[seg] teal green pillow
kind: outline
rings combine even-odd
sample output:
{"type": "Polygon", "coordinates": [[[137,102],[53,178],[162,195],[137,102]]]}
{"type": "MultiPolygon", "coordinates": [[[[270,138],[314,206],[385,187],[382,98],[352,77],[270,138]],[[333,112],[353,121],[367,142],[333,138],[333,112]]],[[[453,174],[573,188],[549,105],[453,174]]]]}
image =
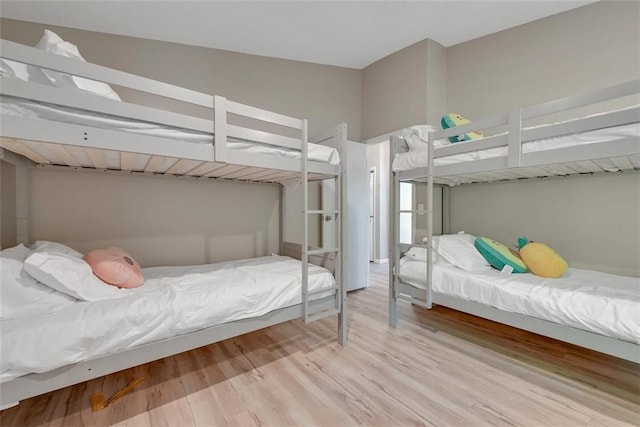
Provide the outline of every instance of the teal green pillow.
{"type": "Polygon", "coordinates": [[[496,269],[501,270],[507,265],[513,268],[513,273],[524,273],[528,270],[526,265],[517,252],[502,244],[494,240],[484,237],[477,237],[475,241],[475,247],[490,264],[496,269]]]}
{"type": "MultiPolygon", "coordinates": [[[[441,125],[443,129],[454,128],[452,127],[461,126],[470,123],[470,121],[462,116],[454,113],[451,113],[446,115],[441,118],[441,125]]],[[[466,141],[483,138],[483,131],[473,131],[460,135],[456,135],[448,138],[453,143],[461,141],[466,141]]]]}

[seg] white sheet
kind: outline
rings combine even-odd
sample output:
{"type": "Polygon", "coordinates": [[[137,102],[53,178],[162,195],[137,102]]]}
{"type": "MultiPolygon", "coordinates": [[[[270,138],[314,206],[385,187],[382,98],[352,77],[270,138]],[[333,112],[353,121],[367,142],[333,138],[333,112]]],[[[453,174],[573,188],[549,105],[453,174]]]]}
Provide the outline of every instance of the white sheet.
{"type": "MultiPolygon", "coordinates": [[[[106,129],[118,130],[171,139],[192,143],[213,143],[213,136],[210,134],[177,128],[101,114],[79,109],[64,107],[52,104],[42,103],[20,98],[1,96],[0,101],[0,113],[29,118],[38,118],[53,121],[89,126],[106,129]]],[[[300,158],[301,152],[283,147],[237,139],[228,138],[227,148],[236,150],[294,158],[300,158]]],[[[308,148],[309,160],[338,165],[340,161],[337,149],[323,145],[309,143],[308,148]]]]}
{"type": "MultiPolygon", "coordinates": [[[[459,298],[492,306],[507,311],[522,314],[640,344],[640,278],[615,275],[581,269],[569,268],[564,277],[556,279],[545,279],[529,273],[508,275],[493,269],[480,272],[468,273],[452,265],[441,263],[433,266],[433,291],[459,298]]],[[[403,258],[400,261],[400,278],[414,286],[425,289],[426,263],[403,258]]]]}
{"type": "MultiPolygon", "coordinates": [[[[522,149],[523,153],[529,153],[539,151],[614,140],[629,137],[640,137],[640,122],[625,125],[606,128],[585,132],[537,140],[524,143],[522,149]]],[[[434,159],[434,166],[447,165],[502,156],[506,156],[509,149],[505,146],[438,158],[434,159]]],[[[394,158],[392,167],[394,171],[403,171],[428,166],[426,151],[411,151],[404,153],[398,153],[394,158]]],[[[619,169],[610,159],[601,159],[594,162],[607,171],[618,171],[619,169]]],[[[635,169],[640,169],[640,155],[631,157],[631,161],[635,169]]],[[[473,141],[458,142],[457,144],[472,144],[478,141],[473,141]]],[[[433,151],[437,152],[438,148],[433,151]]]]}
{"type": "MultiPolygon", "coordinates": [[[[295,305],[301,302],[301,262],[287,257],[271,256],[192,267],[160,267],[143,269],[145,284],[124,297],[93,302],[78,301],[50,314],[0,321],[1,337],[0,382],[33,372],[39,373],[132,347],[236,320],[260,316],[276,309],[295,305]]],[[[330,287],[336,283],[329,270],[310,264],[309,269],[309,291],[330,287]]],[[[334,293],[329,291],[314,297],[320,298],[334,293]]]]}

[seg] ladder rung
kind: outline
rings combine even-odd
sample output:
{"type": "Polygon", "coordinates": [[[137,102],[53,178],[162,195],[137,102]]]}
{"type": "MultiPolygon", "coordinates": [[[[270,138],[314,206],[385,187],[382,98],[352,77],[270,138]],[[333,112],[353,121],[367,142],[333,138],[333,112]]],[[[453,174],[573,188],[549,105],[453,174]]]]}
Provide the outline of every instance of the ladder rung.
{"type": "Polygon", "coordinates": [[[431,307],[427,305],[426,301],[424,300],[402,294],[399,294],[397,298],[411,302],[413,304],[421,306],[428,309],[431,309],[431,307]]]}
{"type": "Polygon", "coordinates": [[[336,309],[328,309],[330,310],[326,310],[316,313],[312,314],[308,314],[305,320],[305,323],[307,323],[322,319],[326,317],[338,314],[340,312],[336,309]]]}
{"type": "Polygon", "coordinates": [[[337,179],[338,176],[336,175],[329,175],[331,176],[318,177],[312,178],[308,178],[307,182],[313,182],[322,181],[330,179],[337,179]]]}
{"type": "MultiPolygon", "coordinates": [[[[429,245],[427,244],[412,244],[409,246],[413,247],[418,248],[428,248],[429,245]]],[[[435,252],[435,249],[434,250],[435,252]]]]}
{"type": "Polygon", "coordinates": [[[307,256],[321,254],[328,253],[339,252],[339,249],[335,248],[330,248],[326,249],[322,249],[308,250],[306,253],[307,256]]]}
{"type": "Polygon", "coordinates": [[[428,212],[427,208],[422,210],[399,210],[399,213],[413,213],[424,214],[428,212]]]}
{"type": "Polygon", "coordinates": [[[338,289],[338,287],[337,285],[333,285],[333,286],[316,290],[308,292],[307,295],[310,296],[322,293],[333,291],[338,289]]]}
{"type": "Polygon", "coordinates": [[[321,214],[326,215],[335,214],[339,214],[339,211],[337,210],[308,210],[307,213],[310,214],[321,214]]]}

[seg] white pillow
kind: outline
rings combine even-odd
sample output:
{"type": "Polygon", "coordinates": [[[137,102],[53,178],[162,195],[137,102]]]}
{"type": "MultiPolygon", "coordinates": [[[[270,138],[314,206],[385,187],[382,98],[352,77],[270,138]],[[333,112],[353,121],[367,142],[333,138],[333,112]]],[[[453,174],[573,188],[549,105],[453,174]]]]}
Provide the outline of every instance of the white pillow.
{"type": "MultiPolygon", "coordinates": [[[[45,69],[41,70],[53,83],[56,87],[65,88],[72,88],[90,92],[102,96],[115,100],[120,101],[121,99],[108,84],[45,69]]],[[[49,30],[45,30],[43,37],[36,46],[37,48],[66,57],[75,59],[86,63],[86,61],[80,54],[77,47],[71,43],[65,41],[55,33],[49,30]]]]}
{"type": "Polygon", "coordinates": [[[468,271],[478,271],[491,269],[491,266],[475,247],[475,236],[468,234],[461,233],[454,235],[446,235],[440,236],[437,248],[438,254],[450,263],[461,269],[468,271]]]}
{"type": "MultiPolygon", "coordinates": [[[[428,134],[432,132],[441,130],[440,128],[432,125],[421,125],[419,126],[415,126],[403,130],[403,136],[409,147],[409,151],[424,151],[428,149],[428,134]]],[[[447,138],[434,141],[434,147],[437,148],[451,143],[447,138]]]]}
{"type": "Polygon", "coordinates": [[[83,254],[77,251],[72,248],[61,243],[54,242],[48,241],[37,241],[29,247],[32,252],[54,252],[61,253],[73,256],[78,258],[82,258],[83,254]]]}
{"type": "Polygon", "coordinates": [[[59,252],[33,252],[25,259],[24,266],[25,271],[34,278],[49,287],[78,299],[86,301],[94,301],[115,298],[126,295],[129,289],[120,289],[103,282],[93,274],[91,267],[82,258],[59,252]]]}
{"type": "MultiPolygon", "coordinates": [[[[426,262],[427,258],[427,248],[421,247],[411,247],[405,254],[404,256],[412,259],[417,261],[426,262]]],[[[434,245],[432,252],[432,264],[443,263],[447,263],[437,252],[434,245]]]]}
{"type": "Polygon", "coordinates": [[[23,270],[23,261],[31,251],[22,244],[17,246],[0,251],[0,319],[11,319],[36,315],[55,311],[67,305],[73,304],[76,300],[68,295],[58,292],[38,282],[23,270]]]}

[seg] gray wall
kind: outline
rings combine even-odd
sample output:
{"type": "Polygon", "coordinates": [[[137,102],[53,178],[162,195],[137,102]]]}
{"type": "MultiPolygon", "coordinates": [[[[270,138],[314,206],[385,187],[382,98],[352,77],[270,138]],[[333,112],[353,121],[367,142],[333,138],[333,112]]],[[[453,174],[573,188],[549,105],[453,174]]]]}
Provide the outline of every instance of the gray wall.
{"type": "MultiPolygon", "coordinates": [[[[517,106],[533,104],[633,79],[640,77],[640,2],[601,2],[553,16],[515,28],[451,47],[447,49],[447,97],[449,110],[473,119],[508,110],[517,106]]],[[[640,210],[639,205],[640,183],[637,172],[570,179],[533,180],[522,183],[462,186],[451,190],[451,232],[462,230],[488,236],[507,244],[514,244],[517,235],[527,235],[531,239],[546,242],[567,259],[570,265],[624,274],[640,275],[640,210]]]]}
{"type": "MultiPolygon", "coordinates": [[[[100,176],[57,170],[30,170],[30,240],[51,239],[67,243],[82,251],[109,244],[117,244],[132,252],[143,265],[188,264],[264,255],[278,251],[278,227],[279,192],[277,186],[185,181],[177,178],[157,179],[126,176],[100,176]]],[[[35,46],[47,27],[76,45],[88,61],[200,91],[225,96],[232,100],[293,116],[309,119],[310,136],[342,122],[348,122],[349,138],[360,140],[360,113],[361,83],[359,70],[283,60],[231,52],[2,19],[0,29],[1,38],[35,46]]],[[[203,116],[210,112],[178,105],[168,100],[115,87],[125,101],[144,103],[203,116]]],[[[311,227],[316,241],[318,228],[311,227]]],[[[3,206],[7,193],[2,190],[3,206]]]]}
{"type": "Polygon", "coordinates": [[[371,138],[409,126],[433,120],[438,121],[438,117],[444,114],[446,98],[446,77],[445,48],[430,40],[424,40],[392,54],[362,69],[362,134],[363,140],[371,138]]]}
{"type": "Polygon", "coordinates": [[[516,107],[535,104],[634,79],[640,77],[640,2],[605,1],[579,8],[448,48],[446,53],[448,74],[447,83],[447,101],[449,110],[473,119],[510,110],[516,107]]]}
{"type": "MultiPolygon", "coordinates": [[[[446,49],[434,41],[424,40],[390,55],[362,69],[362,130],[363,140],[376,137],[408,126],[426,123],[439,124],[439,119],[446,111],[446,49]]],[[[376,167],[377,190],[375,196],[375,214],[376,234],[374,240],[374,256],[376,260],[387,260],[389,249],[388,245],[389,231],[389,143],[385,142],[368,148],[369,167],[376,167]]],[[[424,228],[422,217],[417,219],[419,227],[424,228]]],[[[416,234],[424,233],[424,230],[416,230],[416,234]]]]}
{"type": "Polygon", "coordinates": [[[502,183],[463,186],[452,189],[450,201],[452,232],[460,231],[490,237],[508,245],[516,245],[519,235],[548,244],[567,260],[571,266],[627,275],[640,276],[639,258],[640,232],[640,175],[637,171],[623,174],[611,173],[596,177],[557,177],[518,182],[510,181],[502,183]]]}
{"type": "Polygon", "coordinates": [[[10,247],[16,245],[17,241],[16,194],[16,168],[13,164],[0,160],[0,192],[2,195],[2,202],[0,205],[0,249],[10,247]]]}
{"type": "Polygon", "coordinates": [[[166,176],[133,176],[118,173],[108,174],[88,171],[80,172],[67,169],[55,170],[36,168],[31,170],[28,195],[31,208],[30,217],[30,229],[32,240],[39,239],[63,242],[82,252],[111,245],[122,246],[144,266],[159,265],[185,265],[259,256],[278,251],[279,187],[274,185],[222,182],[202,179],[178,178],[166,176]]]}

